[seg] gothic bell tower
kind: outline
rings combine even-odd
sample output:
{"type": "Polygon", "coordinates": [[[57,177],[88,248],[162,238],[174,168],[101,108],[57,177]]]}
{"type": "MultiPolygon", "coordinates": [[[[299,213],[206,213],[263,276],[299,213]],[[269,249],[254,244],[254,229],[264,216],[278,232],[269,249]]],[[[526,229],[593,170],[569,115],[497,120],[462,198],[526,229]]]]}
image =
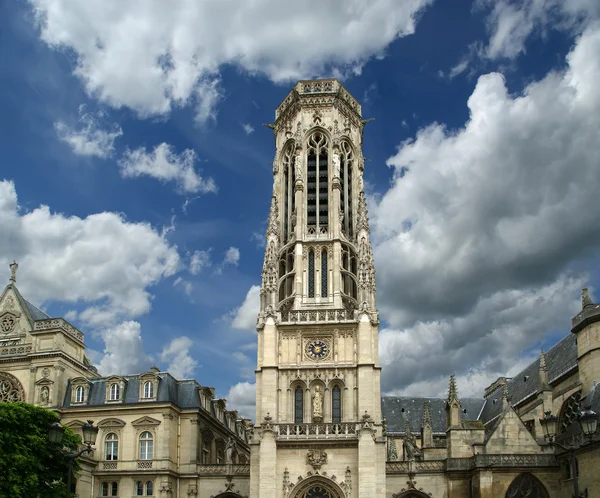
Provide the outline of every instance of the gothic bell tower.
{"type": "Polygon", "coordinates": [[[251,461],[251,498],[293,498],[306,495],[339,498],[385,497],[385,449],[380,402],[380,369],[378,359],[378,316],[375,300],[375,276],[363,182],[364,161],[362,153],[363,122],[360,105],[336,79],[298,82],[276,111],[274,129],[276,150],[273,166],[274,183],[267,232],[267,243],[262,275],[261,302],[258,320],[258,361],[256,373],[256,422],[251,461]]]}

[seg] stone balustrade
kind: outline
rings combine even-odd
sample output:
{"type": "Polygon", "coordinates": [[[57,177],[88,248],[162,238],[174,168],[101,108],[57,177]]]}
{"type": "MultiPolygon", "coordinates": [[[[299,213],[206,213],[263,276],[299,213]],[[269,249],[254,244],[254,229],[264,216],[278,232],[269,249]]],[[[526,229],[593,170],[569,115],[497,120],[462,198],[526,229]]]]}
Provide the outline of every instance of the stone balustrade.
{"type": "Polygon", "coordinates": [[[342,423],[338,424],[328,423],[308,423],[306,424],[278,424],[274,425],[275,432],[279,440],[280,439],[353,439],[357,438],[358,429],[360,424],[354,423],[342,423]]]}

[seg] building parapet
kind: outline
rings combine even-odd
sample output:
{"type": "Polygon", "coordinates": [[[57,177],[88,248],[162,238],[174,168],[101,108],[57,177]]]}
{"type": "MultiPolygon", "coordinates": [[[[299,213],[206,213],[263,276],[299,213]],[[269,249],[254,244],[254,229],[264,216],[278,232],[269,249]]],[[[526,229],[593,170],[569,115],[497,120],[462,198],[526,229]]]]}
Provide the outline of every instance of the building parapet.
{"type": "Polygon", "coordinates": [[[557,467],[558,463],[554,455],[550,454],[490,454],[486,455],[478,455],[468,458],[450,458],[446,460],[446,471],[455,471],[470,470],[478,468],[500,467],[511,468],[557,467]]]}
{"type": "Polygon", "coordinates": [[[407,461],[395,462],[386,462],[386,474],[406,474],[409,472],[416,472],[420,473],[425,472],[430,472],[445,471],[445,460],[432,460],[430,461],[415,461],[411,462],[407,461]]]}
{"type": "Polygon", "coordinates": [[[334,322],[355,322],[354,314],[354,310],[340,309],[325,309],[323,310],[313,310],[309,311],[301,310],[289,310],[281,313],[281,324],[309,323],[334,322]]]}
{"type": "Polygon", "coordinates": [[[237,475],[250,476],[250,464],[207,464],[205,465],[198,465],[198,474],[206,476],[214,475],[217,476],[233,475],[237,475]]]}
{"type": "Polygon", "coordinates": [[[360,424],[354,423],[342,423],[338,424],[328,423],[308,423],[306,424],[276,424],[273,426],[278,439],[286,440],[311,439],[357,439],[357,435],[360,424]]]}
{"type": "Polygon", "coordinates": [[[48,319],[35,321],[34,327],[34,331],[42,331],[56,329],[62,330],[71,336],[82,342],[84,341],[84,336],[82,332],[77,329],[65,320],[61,318],[52,318],[48,319]]]}

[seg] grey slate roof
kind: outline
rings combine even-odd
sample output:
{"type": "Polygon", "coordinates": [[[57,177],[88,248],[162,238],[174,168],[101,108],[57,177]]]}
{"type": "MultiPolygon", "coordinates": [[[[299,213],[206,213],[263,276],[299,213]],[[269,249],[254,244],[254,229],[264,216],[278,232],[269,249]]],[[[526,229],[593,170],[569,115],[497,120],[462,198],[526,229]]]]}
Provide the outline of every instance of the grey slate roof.
{"type": "MultiPolygon", "coordinates": [[[[156,402],[161,403],[169,402],[181,408],[200,408],[200,400],[198,394],[198,390],[201,386],[194,380],[183,380],[179,381],[166,372],[162,372],[157,374],[160,380],[158,386],[156,402]]],[[[106,399],[107,378],[89,378],[90,387],[86,406],[95,405],[105,405],[106,399]]],[[[124,391],[121,395],[123,401],[119,405],[135,404],[139,403],[139,390],[140,382],[139,375],[130,375],[121,377],[125,380],[125,386],[124,391]]],[[[69,407],[82,406],[80,405],[71,405],[71,393],[70,386],[68,384],[64,402],[64,407],[69,407]]]]}
{"type": "MultiPolygon", "coordinates": [[[[446,421],[446,398],[429,398],[395,397],[384,396],[381,400],[382,413],[387,422],[387,433],[404,433],[405,424],[408,420],[412,432],[416,433],[420,432],[424,405],[425,401],[429,401],[433,433],[445,433],[447,428],[446,421]]],[[[462,420],[477,420],[485,400],[482,398],[462,398],[460,401],[462,408],[461,416],[462,420]]]]}
{"type": "MultiPolygon", "coordinates": [[[[570,333],[547,352],[545,353],[548,372],[548,379],[550,384],[577,366],[577,358],[576,335],[570,333]]],[[[539,391],[539,358],[529,365],[525,369],[508,381],[508,394],[512,406],[517,405],[539,391]]],[[[502,396],[503,386],[500,386],[488,396],[480,419],[486,424],[502,413],[502,396]]]]}
{"type": "Polygon", "coordinates": [[[39,308],[34,305],[27,300],[23,299],[34,321],[41,320],[43,320],[52,318],[39,308]]]}

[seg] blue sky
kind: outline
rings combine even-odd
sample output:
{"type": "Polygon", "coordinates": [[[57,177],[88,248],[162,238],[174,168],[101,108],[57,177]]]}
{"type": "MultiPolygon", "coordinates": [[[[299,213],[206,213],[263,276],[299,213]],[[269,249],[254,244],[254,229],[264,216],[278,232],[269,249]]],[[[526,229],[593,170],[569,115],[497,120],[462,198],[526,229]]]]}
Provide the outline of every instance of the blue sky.
{"type": "Polygon", "coordinates": [[[513,374],[568,331],[570,317],[577,311],[580,287],[596,288],[600,232],[598,178],[600,94],[596,82],[600,72],[600,8],[594,0],[494,1],[376,1],[298,2],[291,17],[280,2],[264,0],[233,9],[233,2],[181,2],[174,7],[161,2],[126,6],[117,1],[87,2],[32,0],[0,4],[0,145],[3,152],[0,180],[0,271],[7,279],[9,261],[19,261],[18,286],[26,296],[54,316],[65,316],[85,333],[90,355],[103,373],[142,371],[153,364],[211,386],[248,414],[253,401],[256,301],[263,256],[262,243],[270,198],[274,149],[271,130],[260,125],[274,121],[274,111],[297,79],[336,76],[362,104],[364,117],[376,119],[365,128],[364,156],[378,283],[384,392],[441,395],[449,374],[456,373],[462,393],[474,395],[498,375],[513,374]]]}

